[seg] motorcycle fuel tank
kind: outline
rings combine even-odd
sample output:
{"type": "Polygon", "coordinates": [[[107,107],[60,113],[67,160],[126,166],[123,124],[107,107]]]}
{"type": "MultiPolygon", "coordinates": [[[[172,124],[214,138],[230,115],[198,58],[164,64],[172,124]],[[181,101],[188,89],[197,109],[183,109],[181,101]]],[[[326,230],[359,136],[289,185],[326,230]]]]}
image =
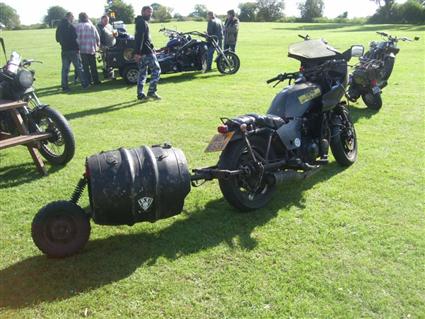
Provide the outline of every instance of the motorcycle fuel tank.
{"type": "Polygon", "coordinates": [[[301,146],[301,129],[302,121],[301,117],[315,105],[320,102],[320,97],[322,94],[320,86],[309,82],[304,82],[289,86],[283,89],[273,100],[267,113],[270,114],[289,119],[289,122],[283,125],[278,129],[278,133],[283,143],[289,150],[297,148],[301,146]]]}

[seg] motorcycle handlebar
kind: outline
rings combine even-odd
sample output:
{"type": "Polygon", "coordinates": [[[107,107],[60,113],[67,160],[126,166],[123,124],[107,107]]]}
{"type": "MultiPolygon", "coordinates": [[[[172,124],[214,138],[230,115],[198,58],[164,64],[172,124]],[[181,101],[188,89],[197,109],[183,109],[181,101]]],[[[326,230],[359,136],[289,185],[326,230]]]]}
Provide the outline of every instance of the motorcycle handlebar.
{"type": "Polygon", "coordinates": [[[305,36],[298,34],[298,38],[299,37],[305,40],[310,40],[310,37],[307,33],[305,36]]]}
{"type": "Polygon", "coordinates": [[[32,59],[29,60],[23,60],[21,64],[23,67],[28,66],[29,66],[33,63],[38,63],[42,64],[44,62],[32,59]]]}
{"type": "Polygon", "coordinates": [[[279,75],[273,78],[266,81],[267,84],[269,84],[275,81],[279,80],[280,76],[282,76],[282,74],[279,74],[279,75]]]}

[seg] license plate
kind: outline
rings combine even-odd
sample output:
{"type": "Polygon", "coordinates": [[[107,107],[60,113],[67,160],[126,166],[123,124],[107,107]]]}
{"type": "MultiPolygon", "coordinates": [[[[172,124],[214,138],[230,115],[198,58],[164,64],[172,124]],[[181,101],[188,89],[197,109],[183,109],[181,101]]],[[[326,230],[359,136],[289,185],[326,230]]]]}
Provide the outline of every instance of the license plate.
{"type": "Polygon", "coordinates": [[[381,92],[379,91],[381,91],[379,86],[374,86],[372,90],[373,94],[377,94],[381,92]]]}
{"type": "Polygon", "coordinates": [[[215,152],[224,150],[227,145],[232,137],[234,133],[235,132],[230,132],[223,134],[221,133],[214,135],[209,144],[205,150],[205,152],[215,152]]]}

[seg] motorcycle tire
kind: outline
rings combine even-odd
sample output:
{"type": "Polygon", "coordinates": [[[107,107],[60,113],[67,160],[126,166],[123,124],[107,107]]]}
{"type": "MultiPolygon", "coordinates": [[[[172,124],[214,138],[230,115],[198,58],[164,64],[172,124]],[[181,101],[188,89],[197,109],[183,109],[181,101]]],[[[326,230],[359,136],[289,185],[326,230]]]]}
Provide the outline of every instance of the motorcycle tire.
{"type": "Polygon", "coordinates": [[[362,94],[362,99],[364,103],[365,103],[367,107],[373,110],[379,110],[382,106],[382,98],[380,93],[374,94],[370,91],[362,94]]]}
{"type": "Polygon", "coordinates": [[[42,208],[35,216],[32,222],[31,235],[36,246],[45,254],[50,257],[61,258],[73,255],[80,251],[85,245],[89,238],[91,230],[89,216],[80,206],[68,201],[57,201],[49,204],[42,208]]]}
{"type": "Polygon", "coordinates": [[[227,50],[224,54],[231,64],[229,66],[226,61],[222,55],[217,58],[217,68],[221,74],[236,74],[240,67],[240,60],[238,56],[234,53],[227,50]]]}
{"type": "MultiPolygon", "coordinates": [[[[219,179],[219,186],[224,197],[230,204],[241,212],[247,212],[264,207],[271,199],[276,190],[276,186],[267,183],[264,178],[259,189],[254,194],[245,187],[257,183],[259,177],[254,174],[250,176],[237,175],[239,176],[232,176],[226,179],[219,179]]],[[[253,162],[248,152],[248,148],[243,140],[238,140],[229,144],[221,154],[218,165],[218,169],[236,170],[242,167],[253,167],[253,162]]],[[[266,148],[267,142],[263,139],[258,137],[254,137],[249,140],[255,155],[259,155],[264,158],[266,153],[266,148]]]]}
{"type": "Polygon", "coordinates": [[[208,54],[207,51],[205,52],[201,55],[201,72],[204,73],[207,71],[208,66],[207,62],[207,58],[208,54]]]}
{"type": "Polygon", "coordinates": [[[132,85],[138,84],[137,83],[139,75],[139,69],[137,65],[129,65],[125,67],[124,67],[122,71],[122,76],[126,83],[132,85]]]}
{"type": "Polygon", "coordinates": [[[75,140],[71,129],[68,122],[62,114],[48,106],[35,110],[31,115],[35,123],[38,127],[37,131],[43,133],[49,133],[53,136],[46,140],[40,141],[40,146],[38,149],[42,156],[50,163],[56,165],[63,165],[69,162],[73,157],[75,153],[75,140]]]}
{"type": "Polygon", "coordinates": [[[339,165],[347,167],[351,165],[356,161],[357,157],[358,149],[356,133],[355,129],[348,111],[344,106],[340,106],[336,114],[333,122],[334,124],[331,131],[332,135],[330,142],[330,146],[335,159],[339,165]]]}

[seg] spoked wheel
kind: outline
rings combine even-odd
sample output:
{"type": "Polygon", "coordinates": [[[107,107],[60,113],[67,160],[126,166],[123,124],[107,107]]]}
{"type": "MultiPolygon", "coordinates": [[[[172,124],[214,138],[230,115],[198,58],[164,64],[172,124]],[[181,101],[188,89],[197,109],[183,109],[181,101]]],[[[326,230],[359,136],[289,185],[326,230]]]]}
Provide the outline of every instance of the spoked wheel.
{"type": "Polygon", "coordinates": [[[73,255],[82,249],[88,241],[91,229],[89,219],[89,215],[85,213],[83,209],[74,203],[67,201],[57,201],[49,204],[41,209],[35,216],[32,223],[32,237],[35,244],[43,253],[49,256],[58,258],[73,255]]]}
{"type": "Polygon", "coordinates": [[[332,152],[337,162],[342,166],[350,166],[356,161],[357,157],[357,141],[355,129],[347,109],[341,106],[339,111],[336,115],[334,119],[334,125],[332,129],[332,134],[330,144],[332,152]]]}
{"type": "Polygon", "coordinates": [[[374,94],[372,94],[374,93],[370,91],[363,94],[362,95],[362,99],[368,108],[375,110],[379,110],[382,106],[382,98],[380,93],[374,94]]]}
{"type": "Polygon", "coordinates": [[[224,52],[224,56],[220,55],[217,60],[217,67],[220,73],[225,74],[234,74],[239,70],[240,66],[240,60],[238,56],[234,53],[229,51],[225,51],[227,52],[224,52]],[[226,56],[227,60],[223,57],[226,56]]]}
{"type": "MultiPolygon", "coordinates": [[[[272,196],[276,189],[275,185],[267,183],[264,173],[254,162],[248,151],[248,148],[243,140],[239,140],[228,145],[221,155],[218,165],[219,169],[236,170],[244,170],[242,174],[225,179],[219,179],[220,188],[226,200],[234,207],[243,212],[254,210],[263,207],[271,200],[272,196]]],[[[253,151],[257,160],[264,165],[266,152],[265,146],[268,144],[262,139],[254,137],[250,140],[253,151]]]]}
{"type": "Polygon", "coordinates": [[[137,84],[138,79],[139,75],[139,70],[137,65],[129,65],[124,68],[122,72],[122,75],[126,83],[132,85],[137,84]]]}
{"type": "Polygon", "coordinates": [[[34,123],[32,130],[41,133],[50,133],[51,136],[46,140],[42,140],[40,143],[39,151],[46,160],[52,164],[63,165],[69,162],[73,158],[75,151],[75,142],[73,134],[68,122],[59,112],[49,107],[45,106],[45,107],[35,109],[31,114],[31,117],[34,123]]]}

